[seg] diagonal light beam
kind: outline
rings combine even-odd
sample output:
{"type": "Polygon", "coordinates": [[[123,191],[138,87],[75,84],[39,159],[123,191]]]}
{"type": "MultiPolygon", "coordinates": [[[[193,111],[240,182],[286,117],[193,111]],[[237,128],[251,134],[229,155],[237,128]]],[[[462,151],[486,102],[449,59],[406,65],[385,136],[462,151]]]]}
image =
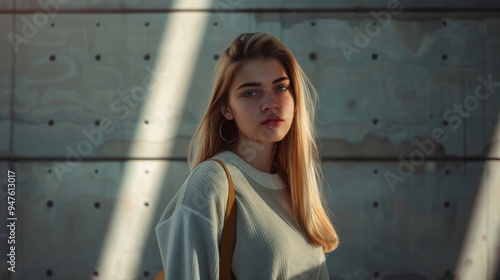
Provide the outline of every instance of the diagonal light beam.
{"type": "MultiPolygon", "coordinates": [[[[478,279],[484,276],[482,279],[494,279],[495,273],[498,268],[500,249],[500,204],[497,202],[500,197],[500,162],[497,160],[487,160],[484,167],[481,181],[476,198],[468,227],[456,269],[456,276],[462,279],[478,279]]],[[[487,158],[500,158],[500,119],[496,124],[496,130],[492,137],[492,145],[487,158]]]]}
{"type": "MultiPolygon", "coordinates": [[[[159,121],[161,129],[153,129],[149,126],[138,125],[135,132],[137,141],[132,147],[129,153],[129,158],[146,154],[165,155],[174,147],[172,141],[167,144],[160,142],[176,134],[179,124],[179,120],[185,103],[189,85],[208,18],[208,13],[200,12],[187,13],[183,12],[172,12],[165,26],[159,55],[154,73],[166,73],[167,78],[153,77],[152,81],[159,81],[150,87],[150,91],[143,103],[140,120],[148,119],[159,121]],[[152,152],[150,143],[141,139],[155,140],[159,141],[152,152]],[[166,109],[167,105],[173,105],[166,109]]],[[[155,211],[163,177],[164,171],[156,172],[150,172],[147,185],[143,180],[144,162],[136,161],[125,161],[122,182],[111,217],[110,222],[97,268],[100,279],[135,279],[140,264],[143,256],[143,251],[155,211]],[[151,207],[145,211],[143,203],[137,201],[138,195],[145,201],[151,201],[151,207]],[[142,186],[138,194],[137,186],[142,186]]],[[[173,5],[174,9],[179,6],[181,1],[176,1],[173,5]]],[[[152,165],[159,165],[155,163],[146,163],[152,165]]],[[[210,1],[206,0],[207,8],[210,1]]]]}

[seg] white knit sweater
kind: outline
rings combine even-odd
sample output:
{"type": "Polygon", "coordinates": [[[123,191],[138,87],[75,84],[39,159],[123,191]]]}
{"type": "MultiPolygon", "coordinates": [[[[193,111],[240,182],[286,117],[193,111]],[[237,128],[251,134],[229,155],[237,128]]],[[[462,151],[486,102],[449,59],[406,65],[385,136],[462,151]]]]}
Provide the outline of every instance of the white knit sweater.
{"type": "MultiPolygon", "coordinates": [[[[292,214],[291,203],[288,187],[278,174],[271,174],[259,171],[232,152],[224,151],[215,156],[225,162],[232,177],[235,187],[237,211],[236,234],[236,242],[233,255],[232,270],[237,280],[298,279],[329,279],[323,248],[310,245],[301,232],[292,214]]],[[[170,280],[199,279],[208,279],[215,280],[219,278],[218,264],[219,260],[218,249],[220,243],[224,216],[227,204],[228,190],[228,181],[223,168],[218,162],[209,160],[202,163],[194,169],[166,208],[156,228],[156,232],[166,277],[170,280]]]]}

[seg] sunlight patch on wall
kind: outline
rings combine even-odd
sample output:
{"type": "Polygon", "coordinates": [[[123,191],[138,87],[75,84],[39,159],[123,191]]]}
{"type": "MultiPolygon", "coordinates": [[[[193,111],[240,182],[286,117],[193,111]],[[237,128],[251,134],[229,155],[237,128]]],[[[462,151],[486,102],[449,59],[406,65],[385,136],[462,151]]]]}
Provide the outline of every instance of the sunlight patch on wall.
{"type": "MultiPolygon", "coordinates": [[[[168,19],[164,30],[163,39],[154,72],[157,77],[152,77],[151,81],[156,81],[143,104],[140,118],[136,130],[135,142],[128,154],[132,158],[143,154],[153,146],[157,155],[165,155],[171,150],[173,141],[164,141],[177,134],[182,112],[185,105],[191,79],[203,37],[209,14],[205,12],[177,12],[168,14],[168,19]],[[156,130],[144,123],[146,119],[160,124],[156,130]],[[154,145],[141,139],[154,139],[160,141],[154,145]]],[[[154,171],[155,167],[164,166],[168,168],[169,164],[160,164],[152,162],[131,160],[124,162],[124,169],[122,183],[112,215],[111,220],[98,264],[99,278],[106,279],[131,279],[137,277],[150,227],[154,221],[153,216],[164,178],[165,170],[154,171]],[[149,209],[145,212],[142,201],[151,201],[149,209]],[[153,170],[148,176],[148,180],[144,181],[144,170],[149,169],[153,170]]],[[[179,1],[172,6],[177,7],[179,1]]],[[[210,0],[205,5],[209,6],[210,0]]]]}
{"type": "MultiPolygon", "coordinates": [[[[457,279],[493,279],[498,268],[500,249],[500,203],[498,203],[500,196],[500,161],[496,160],[489,160],[485,162],[482,176],[465,238],[463,242],[462,250],[457,264],[456,273],[457,279]]],[[[490,158],[497,158],[500,153],[499,141],[500,137],[500,119],[497,124],[496,130],[491,139],[492,145],[487,157],[490,158]]]]}

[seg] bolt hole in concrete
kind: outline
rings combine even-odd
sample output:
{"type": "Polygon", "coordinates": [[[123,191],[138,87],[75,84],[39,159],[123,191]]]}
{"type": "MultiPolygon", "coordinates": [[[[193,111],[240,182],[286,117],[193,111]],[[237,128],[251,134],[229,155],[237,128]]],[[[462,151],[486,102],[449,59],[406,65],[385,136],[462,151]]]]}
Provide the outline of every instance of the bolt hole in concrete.
{"type": "Polygon", "coordinates": [[[379,121],[377,120],[379,119],[375,118],[372,120],[372,124],[375,125],[377,125],[379,121]]]}
{"type": "Polygon", "coordinates": [[[48,125],[52,127],[54,124],[54,120],[50,119],[48,122],[48,125]]]}
{"type": "Polygon", "coordinates": [[[218,24],[218,22],[213,22],[213,26],[217,26],[218,24]]]}
{"type": "Polygon", "coordinates": [[[145,61],[149,61],[150,60],[150,56],[151,55],[148,54],[144,55],[144,59],[145,61]]]}
{"type": "Polygon", "coordinates": [[[219,58],[219,56],[220,55],[216,54],[213,56],[214,60],[218,60],[219,58]]]}
{"type": "Polygon", "coordinates": [[[102,60],[101,59],[101,55],[99,54],[95,56],[95,60],[98,61],[102,60]]]}
{"type": "Polygon", "coordinates": [[[98,172],[98,169],[96,169],[94,170],[95,174],[98,174],[99,170],[98,172]]]}
{"type": "Polygon", "coordinates": [[[378,208],[379,204],[378,200],[377,202],[376,200],[374,203],[373,201],[373,206],[374,208],[378,208]]]}
{"type": "Polygon", "coordinates": [[[444,203],[444,207],[447,208],[451,207],[450,206],[450,202],[449,201],[445,201],[444,203]]]}
{"type": "Polygon", "coordinates": [[[147,121],[146,119],[144,122],[145,125],[148,125],[149,123],[148,119],[147,121]]]}
{"type": "Polygon", "coordinates": [[[143,204],[147,207],[150,205],[148,204],[150,203],[146,202],[143,204]]]}
{"type": "Polygon", "coordinates": [[[148,27],[149,26],[149,22],[146,22],[145,25],[145,27],[148,27]]]}
{"type": "Polygon", "coordinates": [[[55,23],[51,23],[51,24],[52,29],[55,25],[55,23]]]}
{"type": "Polygon", "coordinates": [[[145,170],[145,173],[148,174],[149,174],[149,170],[145,170]]]}
{"type": "Polygon", "coordinates": [[[96,27],[100,27],[100,23],[98,23],[100,22],[96,23],[96,27]]]}
{"type": "Polygon", "coordinates": [[[56,56],[53,54],[49,56],[49,61],[55,61],[56,60],[56,56]]]}
{"type": "Polygon", "coordinates": [[[99,202],[95,202],[94,205],[94,206],[96,209],[100,208],[100,203],[99,202]]]}
{"type": "Polygon", "coordinates": [[[46,275],[50,277],[53,275],[53,271],[49,269],[46,271],[46,275]]]}
{"type": "Polygon", "coordinates": [[[449,175],[450,171],[449,173],[449,170],[445,170],[445,175],[449,175]]]}
{"type": "Polygon", "coordinates": [[[381,275],[380,274],[378,271],[375,271],[373,274],[374,277],[377,278],[381,275]]]}
{"type": "Polygon", "coordinates": [[[311,26],[315,26],[316,25],[315,21],[312,21],[311,24],[311,26]]]}
{"type": "Polygon", "coordinates": [[[445,21],[443,21],[442,24],[443,26],[447,26],[447,22],[445,21]]]}
{"type": "Polygon", "coordinates": [[[95,126],[99,126],[100,124],[100,120],[96,120],[95,122],[95,126]]]}
{"type": "Polygon", "coordinates": [[[50,169],[48,169],[48,173],[51,174],[52,172],[52,170],[50,169]]]}
{"type": "Polygon", "coordinates": [[[53,207],[53,203],[54,205],[53,201],[49,200],[48,202],[47,200],[47,207],[49,208],[53,207]]]}
{"type": "MultiPolygon", "coordinates": [[[[441,279],[454,279],[454,277],[452,273],[448,270],[446,270],[444,274],[445,275],[440,278],[441,279]]],[[[458,279],[457,277],[456,279],[458,279]]]]}
{"type": "Polygon", "coordinates": [[[310,52],[309,59],[314,61],[314,59],[315,61],[317,57],[316,53],[312,52],[311,54],[310,52]]]}
{"type": "Polygon", "coordinates": [[[144,277],[149,277],[150,274],[149,271],[144,271],[143,273],[144,277]]]}
{"type": "Polygon", "coordinates": [[[378,170],[376,168],[373,172],[375,175],[378,174],[378,170]]]}
{"type": "Polygon", "coordinates": [[[378,54],[374,53],[371,55],[372,60],[377,60],[378,58],[378,54]]]}
{"type": "Polygon", "coordinates": [[[98,271],[94,271],[93,274],[94,276],[98,276],[99,275],[98,271]]]}
{"type": "Polygon", "coordinates": [[[448,57],[447,54],[443,54],[442,56],[442,60],[447,60],[448,57]]]}

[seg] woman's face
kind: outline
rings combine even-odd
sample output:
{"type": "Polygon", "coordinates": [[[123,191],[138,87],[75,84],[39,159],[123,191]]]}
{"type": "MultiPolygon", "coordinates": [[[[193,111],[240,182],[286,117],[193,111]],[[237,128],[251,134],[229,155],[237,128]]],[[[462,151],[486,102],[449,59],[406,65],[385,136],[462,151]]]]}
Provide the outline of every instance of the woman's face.
{"type": "Polygon", "coordinates": [[[238,141],[252,140],[256,140],[263,143],[272,143],[280,141],[285,137],[291,126],[294,115],[294,100],[291,92],[289,88],[290,84],[289,78],[283,66],[276,59],[268,59],[264,60],[252,60],[245,64],[236,72],[229,90],[228,105],[221,108],[221,111],[224,117],[229,120],[234,120],[239,130],[238,141]]]}

